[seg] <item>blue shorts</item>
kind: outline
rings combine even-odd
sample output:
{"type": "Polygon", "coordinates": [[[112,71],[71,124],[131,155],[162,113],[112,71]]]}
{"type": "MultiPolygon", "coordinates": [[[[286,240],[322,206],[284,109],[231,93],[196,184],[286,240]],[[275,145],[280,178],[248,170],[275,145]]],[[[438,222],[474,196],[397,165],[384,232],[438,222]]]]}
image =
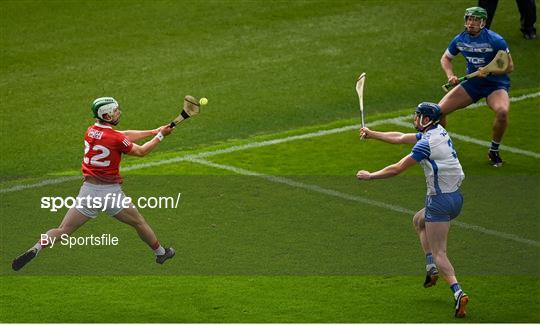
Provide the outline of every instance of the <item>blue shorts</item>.
{"type": "Polygon", "coordinates": [[[429,195],[426,197],[425,218],[425,222],[448,222],[457,217],[462,209],[463,203],[463,196],[459,190],[451,193],[445,193],[434,195],[429,195]]]}
{"type": "Polygon", "coordinates": [[[479,78],[472,78],[461,83],[461,85],[472,99],[474,103],[475,102],[490,95],[493,92],[500,89],[503,89],[509,92],[509,83],[500,82],[496,82],[485,79],[479,78]]]}

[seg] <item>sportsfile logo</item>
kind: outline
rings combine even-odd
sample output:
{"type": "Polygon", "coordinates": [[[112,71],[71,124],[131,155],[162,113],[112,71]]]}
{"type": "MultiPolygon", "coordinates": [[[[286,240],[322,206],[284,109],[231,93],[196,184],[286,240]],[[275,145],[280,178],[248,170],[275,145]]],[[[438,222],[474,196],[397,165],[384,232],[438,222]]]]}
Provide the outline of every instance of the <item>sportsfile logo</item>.
{"type": "Polygon", "coordinates": [[[50,196],[41,198],[41,209],[47,209],[52,212],[56,212],[60,209],[65,208],[89,209],[102,211],[106,211],[109,209],[122,209],[131,207],[135,207],[143,209],[176,209],[180,203],[181,193],[178,193],[176,197],[168,196],[152,197],[140,197],[136,200],[136,204],[133,204],[132,198],[114,193],[109,193],[102,197],[92,197],[89,195],[82,197],[66,197],[50,196]]]}

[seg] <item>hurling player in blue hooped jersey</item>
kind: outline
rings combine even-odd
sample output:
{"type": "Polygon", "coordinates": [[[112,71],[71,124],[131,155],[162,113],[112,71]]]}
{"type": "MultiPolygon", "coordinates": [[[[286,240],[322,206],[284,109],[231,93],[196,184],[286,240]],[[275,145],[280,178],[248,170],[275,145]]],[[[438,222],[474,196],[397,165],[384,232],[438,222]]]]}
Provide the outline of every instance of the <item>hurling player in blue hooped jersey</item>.
{"type": "Polygon", "coordinates": [[[446,254],[448,234],[451,220],[458,216],[462,208],[463,198],[459,190],[464,174],[448,132],[439,123],[441,109],[437,104],[425,102],[418,105],[415,112],[414,124],[419,133],[383,132],[374,131],[364,127],[360,131],[361,138],[370,139],[375,139],[394,144],[414,144],[413,151],[398,162],[375,172],[370,172],[363,170],[358,171],[357,178],[361,180],[366,180],[387,178],[399,174],[417,163],[423,167],[427,184],[427,194],[424,208],[418,211],[413,218],[413,223],[426,258],[426,278],[423,286],[427,288],[436,284],[440,272],[445,280],[449,284],[455,298],[455,317],[465,317],[469,296],[462,291],[455,275],[454,269],[446,254]]]}
{"type": "MultiPolygon", "coordinates": [[[[478,77],[465,81],[453,89],[441,99],[439,103],[443,114],[440,124],[447,125],[444,116],[458,109],[463,108],[485,97],[487,104],[495,114],[492,130],[492,140],[488,155],[491,165],[498,167],[502,166],[503,162],[499,154],[499,146],[507,127],[510,102],[508,93],[510,85],[508,74],[513,71],[513,63],[509,54],[509,65],[504,74],[496,75],[490,75],[483,73],[478,77]]],[[[481,69],[492,61],[498,51],[503,50],[510,54],[506,41],[498,34],[484,27],[487,19],[487,11],[479,6],[466,9],[464,17],[465,21],[465,31],[456,36],[451,42],[442,56],[440,62],[450,84],[457,85],[459,80],[453,72],[452,59],[460,53],[464,56],[467,62],[467,74],[481,69]]]]}

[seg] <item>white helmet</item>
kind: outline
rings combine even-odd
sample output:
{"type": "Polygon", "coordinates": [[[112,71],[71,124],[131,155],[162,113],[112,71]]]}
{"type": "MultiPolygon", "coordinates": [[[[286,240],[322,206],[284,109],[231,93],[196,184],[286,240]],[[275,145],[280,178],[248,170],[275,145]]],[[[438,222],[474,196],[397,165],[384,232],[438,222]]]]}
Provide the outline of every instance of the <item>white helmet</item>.
{"type": "Polygon", "coordinates": [[[106,114],[112,117],[115,111],[119,108],[119,104],[114,98],[110,97],[101,97],[94,100],[92,106],[92,111],[95,117],[102,121],[109,123],[116,124],[109,120],[106,120],[102,117],[106,114]]]}

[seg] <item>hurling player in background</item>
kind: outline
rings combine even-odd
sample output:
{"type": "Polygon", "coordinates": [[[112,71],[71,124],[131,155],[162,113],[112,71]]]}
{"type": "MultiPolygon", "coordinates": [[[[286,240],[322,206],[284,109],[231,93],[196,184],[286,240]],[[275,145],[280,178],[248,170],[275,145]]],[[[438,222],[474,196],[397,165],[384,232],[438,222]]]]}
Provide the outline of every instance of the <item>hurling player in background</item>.
{"type": "MultiPolygon", "coordinates": [[[[121,111],[118,103],[113,97],[104,97],[93,100],[92,109],[96,122],[87,129],[84,140],[85,150],[82,166],[84,181],[77,198],[101,198],[101,202],[105,204],[105,213],[135,228],[139,236],[155,253],[157,263],[161,264],[174,256],[175,252],[172,247],[164,248],[159,242],[152,229],[134,205],[124,209],[118,204],[119,200],[125,197],[120,185],[122,181],[119,171],[120,162],[123,154],[138,156],[144,156],[152,151],[172,130],[168,125],[154,130],[142,130],[117,131],[112,128],[117,125],[120,119],[121,111]],[[141,146],[133,142],[150,136],[154,137],[141,146]],[[109,198],[114,195],[117,199],[116,204],[112,204],[111,200],[105,200],[107,194],[109,198]]],[[[64,234],[71,234],[88,221],[95,218],[103,208],[88,205],[93,201],[81,200],[81,206],[70,208],[58,228],[47,230],[48,241],[39,241],[31,248],[13,261],[12,268],[16,271],[20,269],[30,261],[54,238],[58,238],[64,234]]]]}
{"type": "Polygon", "coordinates": [[[495,114],[492,130],[492,139],[490,148],[488,152],[488,157],[491,165],[498,167],[502,166],[503,161],[499,154],[499,147],[508,124],[508,118],[510,103],[508,92],[510,87],[510,80],[507,74],[513,71],[513,62],[506,41],[498,34],[484,27],[487,19],[487,11],[479,6],[466,9],[464,17],[465,21],[465,31],[456,36],[451,42],[441,58],[441,66],[451,84],[457,86],[445,95],[439,103],[443,116],[441,120],[442,126],[446,124],[445,116],[458,109],[463,108],[485,97],[487,104],[495,114]],[[452,59],[461,52],[467,62],[467,74],[479,70],[491,62],[499,50],[507,51],[509,58],[508,67],[504,74],[496,75],[482,74],[478,77],[467,80],[458,85],[458,77],[453,73],[452,59]]]}
{"type": "Polygon", "coordinates": [[[370,172],[363,170],[358,171],[357,178],[361,180],[381,179],[394,176],[419,163],[423,167],[427,185],[427,194],[424,208],[418,211],[413,218],[413,223],[426,258],[426,279],[423,286],[427,288],[436,284],[440,272],[454,294],[455,304],[455,316],[461,318],[466,315],[466,306],[469,300],[468,295],[463,292],[456,278],[454,269],[447,256],[447,240],[451,221],[459,215],[463,202],[463,197],[459,188],[464,178],[464,174],[448,132],[438,123],[441,115],[440,108],[437,104],[425,102],[418,105],[415,112],[414,126],[420,132],[416,133],[386,132],[378,132],[364,127],[360,131],[361,138],[370,139],[375,139],[394,144],[414,144],[411,153],[403,158],[398,162],[375,172],[370,172]]]}

